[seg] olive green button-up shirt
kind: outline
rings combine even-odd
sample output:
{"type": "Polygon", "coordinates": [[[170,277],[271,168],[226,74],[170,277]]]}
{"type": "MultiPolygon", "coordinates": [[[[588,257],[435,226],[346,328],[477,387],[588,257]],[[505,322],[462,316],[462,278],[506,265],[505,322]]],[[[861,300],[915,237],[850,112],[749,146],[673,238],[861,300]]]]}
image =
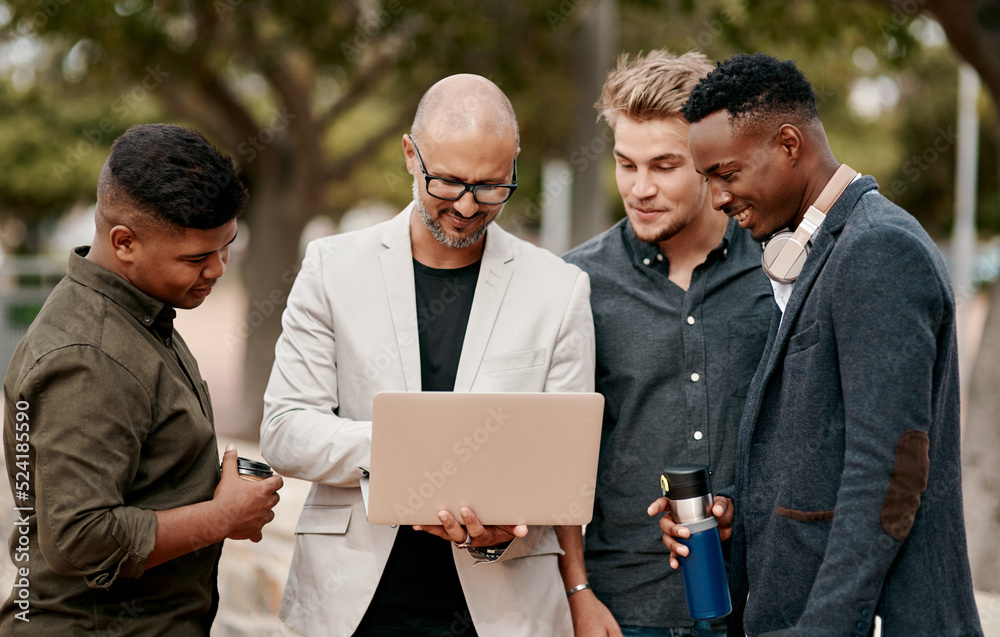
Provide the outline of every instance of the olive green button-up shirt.
{"type": "Polygon", "coordinates": [[[0,610],[0,635],[74,635],[86,630],[118,635],[207,635],[218,605],[216,582],[220,543],[146,570],[146,561],[155,546],[156,512],[211,499],[221,475],[209,395],[194,358],[172,324],[175,311],[113,273],[84,258],[89,248],[77,248],[70,258],[67,276],[56,286],[12,357],[4,382],[4,443],[8,475],[15,500],[15,528],[8,544],[16,572],[14,589],[0,610]]]}

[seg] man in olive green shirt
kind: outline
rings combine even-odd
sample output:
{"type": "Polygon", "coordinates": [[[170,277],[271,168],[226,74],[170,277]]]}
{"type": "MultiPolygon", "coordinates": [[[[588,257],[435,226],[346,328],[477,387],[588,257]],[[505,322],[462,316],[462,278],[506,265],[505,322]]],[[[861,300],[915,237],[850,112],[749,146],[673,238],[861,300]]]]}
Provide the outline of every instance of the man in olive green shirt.
{"type": "Polygon", "coordinates": [[[236,219],[248,197],[230,162],[196,132],[175,126],[152,125],[133,127],[117,140],[99,178],[94,246],[75,249],[70,258],[67,277],[56,286],[14,354],[4,379],[4,443],[8,475],[15,500],[15,526],[9,545],[16,573],[13,591],[0,610],[0,635],[69,635],[85,632],[137,635],[208,635],[218,604],[216,580],[221,544],[224,538],[260,540],[262,526],[272,519],[281,477],[253,482],[238,479],[235,448],[226,449],[221,474],[209,395],[194,358],[172,324],[176,308],[190,309],[199,306],[224,271],[237,228],[236,219]]]}

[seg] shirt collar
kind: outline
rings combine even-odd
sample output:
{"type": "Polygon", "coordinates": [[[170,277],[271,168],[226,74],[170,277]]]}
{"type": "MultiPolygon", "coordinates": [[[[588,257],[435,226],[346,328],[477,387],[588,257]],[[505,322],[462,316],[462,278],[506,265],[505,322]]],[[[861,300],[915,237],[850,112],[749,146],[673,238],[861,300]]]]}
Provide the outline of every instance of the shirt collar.
{"type": "MultiPolygon", "coordinates": [[[[662,253],[658,244],[645,242],[638,239],[629,221],[626,217],[624,232],[626,242],[634,264],[638,267],[656,267],[661,264],[667,266],[667,259],[662,253]]],[[[706,258],[706,263],[718,259],[725,259],[728,254],[728,249],[738,228],[738,223],[735,219],[729,218],[726,230],[720,244],[709,253],[706,258]]]]}
{"type": "Polygon", "coordinates": [[[85,258],[91,246],[83,246],[74,249],[71,254],[66,274],[75,281],[100,293],[122,308],[141,325],[164,339],[169,337],[173,330],[172,322],[176,315],[174,308],[150,296],[120,276],[85,258]]]}

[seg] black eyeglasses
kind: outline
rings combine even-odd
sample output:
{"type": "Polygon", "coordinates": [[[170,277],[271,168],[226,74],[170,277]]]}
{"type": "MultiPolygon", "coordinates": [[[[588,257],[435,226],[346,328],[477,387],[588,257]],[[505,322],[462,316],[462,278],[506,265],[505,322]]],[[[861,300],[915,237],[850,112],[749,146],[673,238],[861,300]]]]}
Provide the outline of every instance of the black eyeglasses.
{"type": "Polygon", "coordinates": [[[517,187],[516,158],[514,158],[512,184],[470,184],[456,180],[430,175],[426,170],[416,144],[411,137],[418,161],[426,181],[426,187],[428,194],[438,199],[446,201],[455,201],[463,197],[466,192],[471,191],[476,202],[482,205],[501,205],[510,199],[517,187]]]}

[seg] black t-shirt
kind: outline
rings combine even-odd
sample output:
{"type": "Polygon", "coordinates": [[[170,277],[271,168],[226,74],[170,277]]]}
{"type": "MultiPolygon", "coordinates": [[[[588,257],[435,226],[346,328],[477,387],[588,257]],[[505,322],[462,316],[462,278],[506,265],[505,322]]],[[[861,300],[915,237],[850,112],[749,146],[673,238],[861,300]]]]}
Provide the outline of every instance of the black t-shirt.
{"type": "Polygon", "coordinates": [[[458,365],[472,304],[481,262],[456,269],[437,269],[428,267],[414,260],[419,343],[421,358],[421,369],[422,391],[453,391],[458,365]]]}
{"type": "MultiPolygon", "coordinates": [[[[422,531],[414,531],[409,525],[402,525],[399,529],[389,558],[373,599],[355,635],[369,637],[424,635],[434,637],[444,634],[472,637],[476,635],[453,560],[451,546],[447,541],[422,531]]],[[[422,387],[422,391],[453,391],[458,366],[481,262],[457,269],[434,269],[414,261],[414,266],[422,387]]]]}

